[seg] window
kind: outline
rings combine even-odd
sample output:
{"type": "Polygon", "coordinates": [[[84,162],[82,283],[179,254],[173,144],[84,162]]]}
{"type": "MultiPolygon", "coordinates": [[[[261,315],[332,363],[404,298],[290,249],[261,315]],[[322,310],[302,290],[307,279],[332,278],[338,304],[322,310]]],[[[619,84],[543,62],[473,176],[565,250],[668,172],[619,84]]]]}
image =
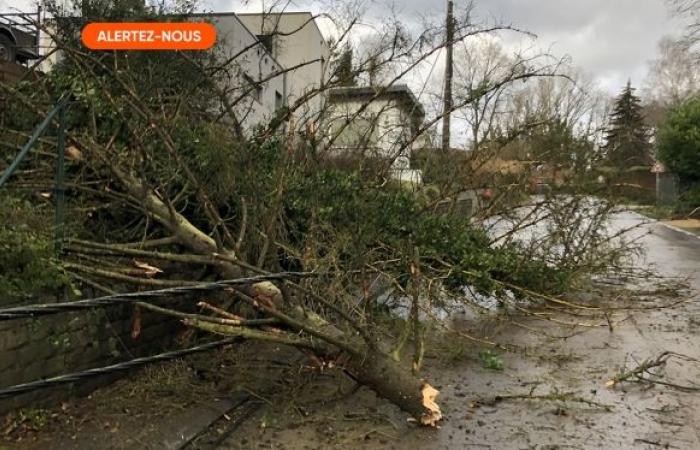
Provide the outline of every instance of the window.
{"type": "Polygon", "coordinates": [[[268,52],[272,54],[273,52],[273,35],[269,34],[259,34],[261,35],[256,35],[256,37],[261,44],[266,48],[268,52]]]}

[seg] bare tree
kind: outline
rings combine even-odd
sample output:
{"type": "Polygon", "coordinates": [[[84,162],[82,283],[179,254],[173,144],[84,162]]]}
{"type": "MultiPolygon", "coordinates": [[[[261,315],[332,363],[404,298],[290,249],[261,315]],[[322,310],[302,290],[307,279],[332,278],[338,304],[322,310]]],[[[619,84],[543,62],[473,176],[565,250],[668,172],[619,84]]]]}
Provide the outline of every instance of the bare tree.
{"type": "Polygon", "coordinates": [[[690,48],[694,50],[697,58],[697,49],[695,49],[696,45],[700,42],[700,2],[697,0],[666,0],[673,13],[687,20],[688,24],[685,31],[684,38],[685,43],[690,48]]]}
{"type": "MultiPolygon", "coordinates": [[[[466,98],[479,90],[487,87],[491,81],[506,76],[514,60],[508,57],[498,40],[489,37],[485,37],[463,43],[462,48],[458,48],[456,59],[456,68],[457,76],[455,86],[459,98],[466,98]]],[[[478,151],[481,141],[486,139],[496,124],[499,115],[503,114],[502,105],[508,95],[509,86],[503,86],[502,88],[489,92],[458,112],[461,117],[470,126],[470,143],[473,150],[478,151]]]]}
{"type": "Polygon", "coordinates": [[[666,108],[676,105],[688,97],[698,92],[700,88],[700,67],[696,58],[693,58],[688,43],[683,41],[678,41],[668,36],[661,39],[658,45],[659,57],[649,62],[649,72],[643,86],[643,94],[647,102],[666,108]]]}

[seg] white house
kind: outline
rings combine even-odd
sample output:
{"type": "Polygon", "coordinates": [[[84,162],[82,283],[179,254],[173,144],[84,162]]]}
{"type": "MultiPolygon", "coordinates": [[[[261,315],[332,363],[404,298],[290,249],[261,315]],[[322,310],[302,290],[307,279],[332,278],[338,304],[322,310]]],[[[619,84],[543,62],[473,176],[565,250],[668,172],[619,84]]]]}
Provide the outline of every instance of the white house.
{"type": "MultiPolygon", "coordinates": [[[[227,95],[228,101],[236,101],[235,109],[238,122],[245,131],[253,130],[256,125],[272,117],[277,109],[285,105],[287,93],[286,88],[286,75],[282,66],[267,48],[257,37],[239,18],[235,13],[207,13],[191,15],[189,20],[209,22],[214,25],[217,31],[217,43],[214,49],[223,67],[217,74],[219,86],[227,95]]],[[[62,56],[60,52],[56,52],[42,62],[41,70],[45,72],[50,71],[52,67],[62,56]]],[[[47,33],[41,33],[41,47],[44,53],[49,53],[56,45],[47,33]]],[[[47,21],[45,25],[51,27],[51,22],[47,21]]]]}
{"type": "MultiPolygon", "coordinates": [[[[327,80],[328,63],[330,56],[330,49],[311,12],[285,12],[283,13],[247,13],[237,14],[240,19],[268,49],[275,58],[287,71],[286,100],[290,106],[309,93],[317,90],[327,80]]],[[[316,121],[324,105],[323,95],[313,95],[306,101],[302,101],[302,106],[294,112],[297,122],[316,121]]]]}
{"type": "Polygon", "coordinates": [[[331,152],[335,154],[348,154],[352,152],[370,152],[372,156],[390,160],[395,177],[404,180],[420,184],[421,172],[410,169],[410,155],[419,130],[423,122],[425,113],[421,104],[406,84],[397,84],[389,86],[355,87],[342,87],[328,90],[328,108],[325,126],[329,136],[331,152]]]}
{"type": "Polygon", "coordinates": [[[236,107],[238,119],[245,130],[250,130],[256,125],[270,119],[278,109],[286,104],[287,92],[287,76],[284,72],[283,66],[257,37],[235,13],[213,13],[194,16],[194,20],[200,18],[213,24],[217,31],[217,44],[214,51],[217,52],[218,60],[225,64],[224,79],[220,81],[222,88],[226,90],[230,100],[243,99],[236,107]]]}

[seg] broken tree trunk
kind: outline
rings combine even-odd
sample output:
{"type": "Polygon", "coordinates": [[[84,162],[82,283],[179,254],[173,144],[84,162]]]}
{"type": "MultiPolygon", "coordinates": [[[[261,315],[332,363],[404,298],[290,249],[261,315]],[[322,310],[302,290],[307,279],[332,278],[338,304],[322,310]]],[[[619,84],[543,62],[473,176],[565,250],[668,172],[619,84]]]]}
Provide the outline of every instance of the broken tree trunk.
{"type": "Polygon", "coordinates": [[[295,334],[279,331],[274,333],[253,332],[236,327],[223,326],[216,324],[188,321],[188,324],[217,334],[238,336],[244,338],[269,340],[311,351],[315,357],[340,367],[357,382],[370,388],[378,395],[390,401],[413,416],[421,425],[434,426],[442,419],[442,413],[435,400],[439,392],[426,382],[414,376],[408,368],[403,366],[382,349],[379,344],[370,345],[356,334],[352,332],[344,332],[315,313],[298,307],[289,308],[284,313],[276,308],[281,306],[279,301],[269,301],[273,298],[281,300],[281,294],[271,292],[276,288],[269,281],[265,285],[266,296],[253,298],[239,291],[238,296],[263,312],[283,322],[293,330],[295,334]],[[299,339],[299,332],[310,334],[311,338],[299,339]]]}
{"type": "MultiPolygon", "coordinates": [[[[413,376],[410,370],[402,366],[378,345],[369,343],[354,332],[344,332],[315,313],[284,305],[282,293],[273,283],[265,282],[237,290],[238,295],[251,306],[282,322],[297,334],[284,333],[286,337],[275,332],[187,319],[186,324],[219,334],[234,335],[250,339],[274,341],[311,350],[318,357],[327,361],[334,361],[359,383],[367,386],[411,415],[423,425],[435,426],[442,416],[439,406],[434,402],[439,392],[427,383],[413,376]],[[300,338],[297,333],[304,333],[308,338],[300,338]]],[[[136,197],[153,218],[169,229],[179,242],[196,253],[206,256],[221,254],[235,261],[236,255],[232,249],[219,249],[212,238],[197,228],[188,220],[178,213],[137,178],[113,166],[113,170],[131,196],[136,197]]],[[[223,261],[216,269],[226,278],[238,277],[242,271],[236,265],[223,261]]]]}
{"type": "Polygon", "coordinates": [[[408,368],[402,366],[386,353],[377,349],[366,349],[366,354],[357,356],[343,355],[347,358],[343,367],[357,382],[371,388],[380,396],[390,401],[409,413],[423,425],[434,426],[441,420],[442,416],[440,409],[435,400],[439,392],[426,382],[415,377],[408,368]]]}
{"type": "Polygon", "coordinates": [[[409,413],[423,425],[434,426],[442,417],[440,409],[435,400],[439,392],[426,382],[414,376],[410,370],[402,365],[387,352],[381,349],[381,344],[376,343],[369,345],[362,339],[353,333],[344,332],[315,313],[295,308],[292,314],[295,318],[304,319],[312,326],[324,334],[349,345],[354,351],[340,351],[336,348],[326,345],[316,350],[317,356],[322,356],[327,359],[336,360],[348,374],[358,382],[372,389],[380,396],[390,401],[409,413]]]}

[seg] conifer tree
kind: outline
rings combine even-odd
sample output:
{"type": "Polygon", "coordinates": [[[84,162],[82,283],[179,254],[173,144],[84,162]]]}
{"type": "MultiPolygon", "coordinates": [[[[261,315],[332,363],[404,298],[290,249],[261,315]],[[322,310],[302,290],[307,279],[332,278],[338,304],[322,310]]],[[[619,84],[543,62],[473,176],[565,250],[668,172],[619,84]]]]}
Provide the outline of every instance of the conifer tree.
{"type": "Polygon", "coordinates": [[[644,122],[641,101],[635,94],[629,80],[626,86],[616,100],[610,119],[606,137],[606,144],[604,148],[608,162],[618,168],[624,168],[642,165],[648,165],[652,163],[652,153],[648,130],[644,122]]]}
{"type": "Polygon", "coordinates": [[[348,44],[338,58],[337,67],[337,75],[341,86],[357,86],[356,76],[356,72],[353,67],[353,50],[348,44]]]}

